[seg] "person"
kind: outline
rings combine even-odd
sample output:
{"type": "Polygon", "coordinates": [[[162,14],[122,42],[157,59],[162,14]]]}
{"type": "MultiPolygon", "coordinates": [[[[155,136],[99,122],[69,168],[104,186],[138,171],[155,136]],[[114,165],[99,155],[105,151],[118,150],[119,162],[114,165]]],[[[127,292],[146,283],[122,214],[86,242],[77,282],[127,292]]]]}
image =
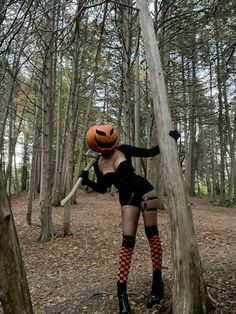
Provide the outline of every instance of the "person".
{"type": "MultiPolygon", "coordinates": [[[[120,250],[117,285],[117,289],[120,313],[131,313],[130,307],[127,294],[127,281],[130,268],[132,255],[135,245],[136,234],[139,218],[141,212],[144,221],[145,231],[150,247],[153,272],[152,273],[152,284],[151,291],[147,300],[146,308],[151,308],[162,300],[164,296],[164,286],[162,278],[162,248],[157,225],[157,199],[155,190],[151,183],[146,179],[136,174],[131,159],[133,157],[150,157],[160,154],[159,145],[148,149],[124,144],[118,146],[118,142],[119,136],[117,131],[111,124],[107,125],[93,125],[87,132],[86,137],[86,141],[90,149],[100,153],[99,160],[95,163],[94,168],[97,178],[96,182],[89,179],[89,175],[88,171],[82,171],[82,185],[87,185],[97,192],[104,193],[113,184],[118,190],[122,216],[122,231],[123,235],[122,244],[120,250]]],[[[173,130],[168,133],[177,141],[179,137],[178,131],[173,130]]]]}

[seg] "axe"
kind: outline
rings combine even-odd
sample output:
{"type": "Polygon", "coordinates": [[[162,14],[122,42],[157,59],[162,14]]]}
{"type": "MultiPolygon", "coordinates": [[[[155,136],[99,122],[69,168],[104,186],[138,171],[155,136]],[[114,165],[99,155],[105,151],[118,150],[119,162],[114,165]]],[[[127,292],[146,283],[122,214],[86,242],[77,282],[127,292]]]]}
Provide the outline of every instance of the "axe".
{"type": "MultiPolygon", "coordinates": [[[[85,155],[92,158],[84,170],[87,171],[88,171],[99,158],[100,154],[90,149],[86,152],[86,154],[85,155]]],[[[71,191],[61,202],[61,206],[64,206],[73,196],[77,190],[82,181],[83,178],[81,177],[79,177],[77,181],[71,191]]]]}

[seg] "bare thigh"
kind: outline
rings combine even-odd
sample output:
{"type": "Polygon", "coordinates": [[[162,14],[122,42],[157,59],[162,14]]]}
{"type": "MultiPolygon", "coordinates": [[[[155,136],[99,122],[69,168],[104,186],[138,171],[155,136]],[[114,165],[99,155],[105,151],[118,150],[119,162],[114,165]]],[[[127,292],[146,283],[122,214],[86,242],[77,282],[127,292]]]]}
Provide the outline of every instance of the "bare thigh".
{"type": "Polygon", "coordinates": [[[140,212],[139,208],[134,206],[129,205],[125,205],[121,207],[122,217],[122,230],[124,235],[128,235],[135,236],[136,234],[138,224],[140,213],[140,212]]]}

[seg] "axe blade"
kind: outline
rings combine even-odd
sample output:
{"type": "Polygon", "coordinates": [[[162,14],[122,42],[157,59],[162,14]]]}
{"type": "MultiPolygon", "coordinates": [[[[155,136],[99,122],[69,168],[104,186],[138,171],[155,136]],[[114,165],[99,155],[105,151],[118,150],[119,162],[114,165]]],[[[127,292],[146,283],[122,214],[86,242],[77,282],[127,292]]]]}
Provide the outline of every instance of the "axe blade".
{"type": "Polygon", "coordinates": [[[95,159],[99,159],[100,155],[100,153],[96,152],[91,149],[89,149],[86,153],[85,155],[88,157],[95,158],[95,159]]]}

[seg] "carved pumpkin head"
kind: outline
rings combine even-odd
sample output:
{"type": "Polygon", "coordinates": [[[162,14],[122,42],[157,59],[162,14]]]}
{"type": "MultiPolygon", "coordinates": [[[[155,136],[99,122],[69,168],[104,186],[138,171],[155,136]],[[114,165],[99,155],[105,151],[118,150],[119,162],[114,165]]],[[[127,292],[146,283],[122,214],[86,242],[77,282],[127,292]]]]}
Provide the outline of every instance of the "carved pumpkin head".
{"type": "Polygon", "coordinates": [[[114,150],[117,144],[119,136],[117,130],[110,124],[106,124],[108,125],[95,125],[91,127],[90,128],[87,132],[86,137],[86,141],[90,149],[100,153],[108,153],[114,150]]]}

